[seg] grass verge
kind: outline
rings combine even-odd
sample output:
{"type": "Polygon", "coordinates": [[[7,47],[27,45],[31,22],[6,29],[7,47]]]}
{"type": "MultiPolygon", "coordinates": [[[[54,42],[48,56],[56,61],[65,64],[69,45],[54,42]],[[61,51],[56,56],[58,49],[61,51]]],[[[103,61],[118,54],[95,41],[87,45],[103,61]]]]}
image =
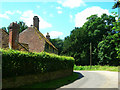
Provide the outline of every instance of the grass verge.
{"type": "Polygon", "coordinates": [[[105,65],[105,66],[96,65],[91,67],[89,66],[78,66],[74,65],[74,70],[87,70],[94,71],[92,70],[96,71],[100,70],[99,71],[101,70],[102,71],[114,71],[118,72],[120,69],[119,70],[117,66],[109,66],[105,65]]]}
{"type": "Polygon", "coordinates": [[[74,81],[78,79],[79,76],[80,75],[74,72],[73,73],[73,74],[69,76],[62,78],[57,79],[50,81],[48,81],[40,83],[36,83],[34,84],[21,87],[19,88],[54,88],[55,89],[68,84],[73,82],[74,81]]]}

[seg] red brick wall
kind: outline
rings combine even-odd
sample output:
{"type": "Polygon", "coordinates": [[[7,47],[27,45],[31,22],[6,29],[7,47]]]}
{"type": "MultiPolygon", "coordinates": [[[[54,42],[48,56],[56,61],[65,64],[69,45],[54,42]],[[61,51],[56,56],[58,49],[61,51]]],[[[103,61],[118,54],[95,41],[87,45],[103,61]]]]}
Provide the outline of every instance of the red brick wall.
{"type": "Polygon", "coordinates": [[[9,29],[9,44],[10,48],[14,49],[18,49],[18,45],[19,37],[19,31],[20,27],[16,22],[15,24],[14,22],[10,24],[9,29]]]}
{"type": "Polygon", "coordinates": [[[35,26],[39,31],[39,20],[38,16],[34,16],[33,21],[33,26],[35,26]]]}
{"type": "Polygon", "coordinates": [[[23,43],[28,44],[29,48],[29,51],[32,52],[39,52],[44,51],[45,43],[44,39],[38,36],[37,32],[31,27],[29,27],[29,28],[25,30],[21,33],[19,35],[19,43],[23,43]],[[39,38],[40,38],[40,39],[39,40],[39,38]]]}
{"type": "Polygon", "coordinates": [[[9,38],[9,36],[5,30],[4,32],[1,28],[0,31],[0,48],[9,48],[8,44],[9,38]]]}

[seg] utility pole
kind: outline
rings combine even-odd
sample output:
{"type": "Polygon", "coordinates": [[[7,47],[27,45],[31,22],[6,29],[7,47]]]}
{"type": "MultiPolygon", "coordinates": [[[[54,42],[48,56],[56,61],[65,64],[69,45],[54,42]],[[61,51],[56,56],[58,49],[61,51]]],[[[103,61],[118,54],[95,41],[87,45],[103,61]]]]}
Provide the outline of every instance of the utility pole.
{"type": "Polygon", "coordinates": [[[90,41],[90,70],[92,66],[92,43],[90,41]]]}

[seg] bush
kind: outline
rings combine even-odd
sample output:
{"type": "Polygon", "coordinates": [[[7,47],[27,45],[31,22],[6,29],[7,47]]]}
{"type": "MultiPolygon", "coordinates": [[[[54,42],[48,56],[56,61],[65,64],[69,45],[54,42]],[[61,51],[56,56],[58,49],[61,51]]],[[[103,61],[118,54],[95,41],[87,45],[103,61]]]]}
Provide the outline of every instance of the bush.
{"type": "Polygon", "coordinates": [[[0,49],[0,50],[2,53],[2,64],[3,78],[10,77],[20,76],[22,75],[35,74],[49,72],[60,70],[69,69],[73,68],[74,64],[74,58],[70,57],[63,56],[59,56],[55,54],[51,54],[44,52],[39,53],[33,52],[35,53],[27,52],[20,51],[14,50],[6,50],[0,49]]]}

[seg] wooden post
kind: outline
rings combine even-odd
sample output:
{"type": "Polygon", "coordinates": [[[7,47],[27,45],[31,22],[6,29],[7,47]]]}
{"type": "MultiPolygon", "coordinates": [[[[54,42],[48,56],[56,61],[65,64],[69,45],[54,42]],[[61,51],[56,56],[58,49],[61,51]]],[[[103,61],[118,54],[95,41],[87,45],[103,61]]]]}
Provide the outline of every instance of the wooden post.
{"type": "Polygon", "coordinates": [[[92,66],[92,43],[90,41],[90,70],[92,66]]]}

